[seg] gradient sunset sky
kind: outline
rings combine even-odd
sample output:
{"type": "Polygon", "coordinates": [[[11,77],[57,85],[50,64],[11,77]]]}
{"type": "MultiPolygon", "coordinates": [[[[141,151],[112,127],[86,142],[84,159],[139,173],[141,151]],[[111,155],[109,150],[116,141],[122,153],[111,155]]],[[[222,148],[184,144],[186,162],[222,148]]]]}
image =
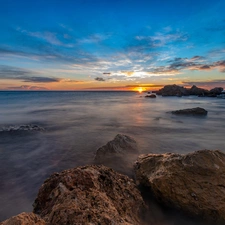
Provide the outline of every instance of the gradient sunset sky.
{"type": "Polygon", "coordinates": [[[40,0],[36,1],[26,0],[0,0],[0,90],[109,90],[131,90],[138,86],[152,91],[168,84],[177,84],[183,86],[195,85],[209,89],[213,87],[225,87],[225,0],[219,0],[139,0],[40,0]]]}

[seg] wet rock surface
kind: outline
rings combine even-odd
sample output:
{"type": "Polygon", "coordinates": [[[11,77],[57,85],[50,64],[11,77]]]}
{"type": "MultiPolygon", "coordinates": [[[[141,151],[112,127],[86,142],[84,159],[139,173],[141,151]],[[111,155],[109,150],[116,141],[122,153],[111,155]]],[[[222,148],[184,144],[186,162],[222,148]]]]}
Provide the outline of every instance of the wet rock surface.
{"type": "Polygon", "coordinates": [[[206,220],[224,224],[225,222],[225,154],[217,150],[214,151],[210,150],[204,150],[184,155],[170,153],[162,154],[151,154],[141,155],[135,165],[136,183],[146,186],[159,202],[166,206],[180,210],[194,217],[202,218],[206,220]]]}
{"type": "Polygon", "coordinates": [[[173,114],[180,115],[190,115],[203,116],[207,115],[208,112],[203,108],[197,107],[195,108],[193,108],[183,109],[170,112],[173,114]]]}
{"type": "Polygon", "coordinates": [[[95,158],[94,160],[96,164],[102,164],[104,165],[112,168],[119,172],[127,174],[127,175],[131,175],[132,171],[133,164],[137,157],[139,152],[138,149],[136,141],[132,138],[126,135],[118,134],[114,139],[110,141],[105,145],[99,148],[96,152],[95,158]]]}
{"type": "Polygon", "coordinates": [[[114,224],[134,224],[132,225],[142,224],[140,217],[145,210],[145,204],[140,194],[133,181],[126,176],[119,174],[108,168],[103,166],[85,166],[64,171],[60,173],[53,174],[41,187],[34,205],[34,213],[39,214],[48,224],[99,224],[103,225],[114,224]]]}
{"type": "Polygon", "coordinates": [[[0,225],[46,225],[45,221],[42,219],[37,215],[33,213],[24,213],[26,212],[22,213],[16,216],[12,217],[7,220],[4,221],[0,223],[0,225]]]}

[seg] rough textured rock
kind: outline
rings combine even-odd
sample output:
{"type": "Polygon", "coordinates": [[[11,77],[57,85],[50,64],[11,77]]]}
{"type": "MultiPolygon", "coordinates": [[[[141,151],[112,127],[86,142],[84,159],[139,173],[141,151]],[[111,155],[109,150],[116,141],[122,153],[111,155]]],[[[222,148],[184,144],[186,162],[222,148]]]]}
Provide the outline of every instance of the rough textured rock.
{"type": "Polygon", "coordinates": [[[214,151],[210,150],[203,150],[202,151],[198,151],[186,155],[174,154],[170,153],[164,154],[149,154],[140,156],[135,166],[135,170],[136,178],[138,183],[148,187],[155,196],[157,200],[166,205],[175,208],[177,208],[186,212],[193,216],[197,216],[208,220],[225,223],[225,154],[217,150],[214,151]]]}
{"type": "Polygon", "coordinates": [[[95,160],[96,163],[105,165],[114,169],[117,171],[125,173],[129,175],[129,171],[130,173],[132,166],[133,168],[133,163],[136,159],[138,155],[138,149],[136,141],[132,138],[126,135],[123,135],[119,134],[111,141],[110,141],[105,145],[101,147],[96,151],[95,160]]]}
{"type": "Polygon", "coordinates": [[[191,108],[179,110],[173,111],[171,113],[179,115],[207,115],[208,112],[204,109],[199,107],[195,107],[197,108],[191,108]]]}
{"type": "Polygon", "coordinates": [[[167,85],[165,86],[157,92],[158,95],[167,96],[184,96],[189,94],[187,89],[186,88],[173,84],[175,85],[167,85]]]}
{"type": "Polygon", "coordinates": [[[33,213],[24,213],[26,212],[22,213],[16,216],[12,217],[11,218],[4,221],[0,223],[0,225],[46,225],[45,221],[42,219],[37,215],[33,213]]]}
{"type": "Polygon", "coordinates": [[[205,89],[199,88],[197,86],[193,85],[188,91],[190,95],[206,96],[209,94],[209,91],[205,89]]]}
{"type": "Polygon", "coordinates": [[[34,204],[34,212],[38,214],[50,224],[64,225],[67,224],[99,224],[103,225],[116,224],[131,224],[135,225],[139,224],[143,224],[139,217],[145,209],[145,205],[141,196],[133,181],[126,176],[117,173],[111,169],[103,166],[87,166],[83,167],[80,167],[53,174],[41,187],[34,204]]]}

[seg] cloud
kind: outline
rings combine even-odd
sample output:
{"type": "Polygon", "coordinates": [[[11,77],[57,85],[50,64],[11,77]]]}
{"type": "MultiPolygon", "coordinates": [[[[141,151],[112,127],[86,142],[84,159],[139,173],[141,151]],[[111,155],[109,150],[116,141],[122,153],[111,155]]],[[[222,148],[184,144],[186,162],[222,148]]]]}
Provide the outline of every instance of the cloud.
{"type": "Polygon", "coordinates": [[[22,86],[14,87],[9,87],[6,89],[11,90],[49,90],[47,88],[38,86],[23,85],[22,86]]]}
{"type": "MultiPolygon", "coordinates": [[[[52,45],[67,47],[71,48],[75,46],[72,44],[68,44],[61,41],[58,39],[60,38],[56,37],[60,35],[55,32],[45,31],[37,31],[33,32],[29,31],[19,28],[16,29],[16,30],[21,33],[28,36],[42,40],[43,40],[52,45]]],[[[65,33],[63,36],[64,37],[65,37],[65,33]]],[[[70,37],[68,36],[66,36],[66,37],[70,37]]],[[[64,38],[67,39],[69,38],[64,38]]]]}
{"type": "Polygon", "coordinates": [[[105,81],[105,79],[101,77],[96,77],[95,80],[98,81],[105,81]]]}
{"type": "Polygon", "coordinates": [[[156,73],[179,73],[183,70],[205,70],[203,71],[217,69],[221,72],[225,72],[225,60],[222,60],[209,63],[205,62],[205,58],[200,56],[195,56],[189,59],[187,58],[174,58],[174,60],[167,61],[171,64],[164,66],[162,66],[155,68],[153,72],[156,73]]]}
{"type": "Polygon", "coordinates": [[[224,87],[225,89],[225,78],[224,80],[222,79],[218,80],[220,79],[216,80],[212,80],[204,81],[183,81],[182,83],[187,86],[197,85],[198,86],[203,86],[201,87],[205,86],[208,87],[206,86],[215,87],[224,87]]]}
{"type": "Polygon", "coordinates": [[[0,79],[9,79],[20,80],[24,82],[41,83],[47,83],[58,82],[62,79],[58,78],[50,77],[39,76],[33,75],[37,73],[36,72],[29,70],[21,68],[14,67],[10,66],[0,65],[0,79]]]}

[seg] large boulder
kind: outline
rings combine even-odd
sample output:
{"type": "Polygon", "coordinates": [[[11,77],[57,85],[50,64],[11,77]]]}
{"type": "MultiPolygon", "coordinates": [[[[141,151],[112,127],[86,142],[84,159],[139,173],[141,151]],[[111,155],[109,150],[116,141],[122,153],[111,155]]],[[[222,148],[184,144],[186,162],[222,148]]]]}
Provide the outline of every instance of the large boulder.
{"type": "Polygon", "coordinates": [[[99,148],[96,152],[95,159],[94,159],[96,164],[102,164],[106,166],[110,167],[116,170],[117,171],[130,175],[131,174],[131,170],[133,166],[133,163],[136,159],[138,155],[138,149],[136,141],[132,138],[126,135],[118,134],[117,134],[115,138],[107,143],[107,144],[99,148]]]}
{"type": "Polygon", "coordinates": [[[167,96],[185,96],[189,94],[186,88],[180,86],[173,84],[175,85],[167,85],[163,87],[163,88],[156,92],[158,95],[167,96]]]}
{"type": "Polygon", "coordinates": [[[140,194],[133,181],[126,176],[119,174],[111,169],[103,166],[85,166],[67,170],[60,173],[56,173],[44,182],[40,189],[34,204],[34,213],[38,214],[50,224],[64,225],[67,224],[97,224],[106,225],[111,224],[126,225],[131,224],[136,225],[143,224],[140,218],[145,209],[145,204],[140,194]]]}
{"type": "Polygon", "coordinates": [[[203,116],[207,115],[208,111],[203,108],[197,107],[196,108],[192,108],[177,110],[171,112],[172,114],[181,115],[195,115],[200,116],[204,115],[203,116]]]}
{"type": "Polygon", "coordinates": [[[0,225],[46,225],[45,221],[42,219],[37,215],[33,213],[26,213],[24,212],[16,216],[10,218],[0,223],[0,225]]]}
{"type": "Polygon", "coordinates": [[[217,150],[203,150],[185,155],[169,153],[163,154],[152,154],[142,155],[139,157],[135,166],[135,171],[137,183],[149,188],[149,191],[154,194],[157,200],[167,206],[179,209],[193,216],[197,216],[210,221],[218,222],[225,222],[225,154],[217,150]]]}

